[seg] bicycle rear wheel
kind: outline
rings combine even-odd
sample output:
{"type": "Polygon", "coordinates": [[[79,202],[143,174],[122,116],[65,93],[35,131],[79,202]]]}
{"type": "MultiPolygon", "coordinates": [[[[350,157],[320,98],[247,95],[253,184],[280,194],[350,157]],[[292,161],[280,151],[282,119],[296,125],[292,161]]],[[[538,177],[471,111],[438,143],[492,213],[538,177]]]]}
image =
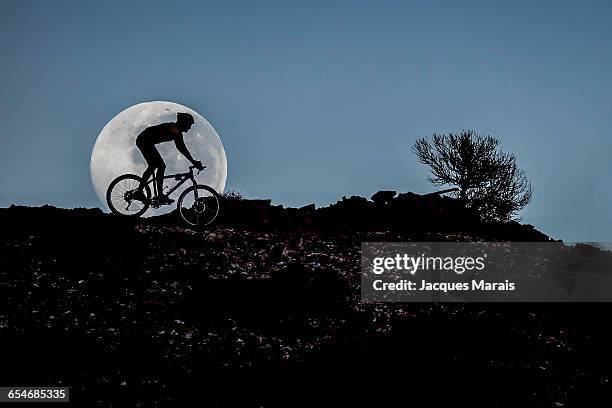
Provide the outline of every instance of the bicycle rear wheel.
{"type": "Polygon", "coordinates": [[[197,185],[187,188],[180,196],[177,205],[180,216],[184,221],[193,226],[205,226],[210,224],[215,220],[219,213],[220,207],[220,199],[216,191],[210,187],[205,185],[197,185]]]}
{"type": "Polygon", "coordinates": [[[109,209],[114,213],[118,215],[125,216],[139,217],[146,212],[150,205],[151,197],[151,192],[149,187],[146,183],[143,189],[144,196],[144,200],[135,199],[134,197],[137,192],[142,181],[141,177],[131,174],[127,174],[119,177],[112,181],[107,190],[106,198],[109,209]]]}

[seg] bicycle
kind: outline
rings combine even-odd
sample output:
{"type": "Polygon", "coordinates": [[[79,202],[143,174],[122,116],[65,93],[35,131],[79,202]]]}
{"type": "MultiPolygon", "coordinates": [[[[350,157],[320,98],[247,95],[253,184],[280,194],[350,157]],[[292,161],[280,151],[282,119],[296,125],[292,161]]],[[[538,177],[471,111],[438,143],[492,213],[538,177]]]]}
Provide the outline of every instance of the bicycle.
{"type": "MultiPolygon", "coordinates": [[[[178,213],[185,222],[193,226],[205,226],[211,224],[219,214],[220,206],[220,198],[218,194],[212,187],[196,183],[195,176],[207,166],[201,168],[191,165],[186,173],[166,175],[162,179],[173,179],[178,182],[167,191],[168,196],[190,179],[192,185],[183,191],[179,197],[177,204],[178,213]],[[194,175],[194,168],[199,171],[194,175]]],[[[106,198],[108,206],[113,213],[121,216],[140,217],[151,207],[158,208],[165,204],[159,203],[157,188],[156,177],[152,176],[143,186],[144,200],[134,198],[142,182],[142,177],[132,174],[125,174],[118,177],[111,182],[107,190],[106,198]],[[153,185],[154,198],[151,195],[150,184],[153,185]]]]}

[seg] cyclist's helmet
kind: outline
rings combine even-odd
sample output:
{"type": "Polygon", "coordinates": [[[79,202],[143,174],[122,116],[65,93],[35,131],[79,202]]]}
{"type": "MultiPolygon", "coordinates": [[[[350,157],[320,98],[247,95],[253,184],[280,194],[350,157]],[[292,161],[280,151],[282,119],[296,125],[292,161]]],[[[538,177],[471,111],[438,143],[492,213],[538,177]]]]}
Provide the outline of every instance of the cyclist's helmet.
{"type": "Polygon", "coordinates": [[[178,114],[177,112],[177,123],[182,123],[191,125],[194,124],[194,119],[192,115],[188,113],[183,112],[179,112],[178,114]]]}

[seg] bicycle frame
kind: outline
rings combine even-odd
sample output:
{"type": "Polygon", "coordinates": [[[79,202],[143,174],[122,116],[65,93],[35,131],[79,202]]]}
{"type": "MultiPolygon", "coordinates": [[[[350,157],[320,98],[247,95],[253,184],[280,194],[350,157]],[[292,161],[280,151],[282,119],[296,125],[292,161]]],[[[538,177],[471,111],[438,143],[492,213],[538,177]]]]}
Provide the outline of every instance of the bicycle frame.
{"type": "MultiPolygon", "coordinates": [[[[174,179],[178,181],[166,194],[168,196],[182,185],[188,180],[191,180],[194,186],[197,185],[193,171],[193,169],[190,165],[189,172],[166,175],[163,178],[164,180],[169,179],[174,179]]],[[[152,183],[153,187],[153,196],[156,197],[158,196],[156,179],[158,178],[156,174],[147,181],[147,185],[152,183]]]]}

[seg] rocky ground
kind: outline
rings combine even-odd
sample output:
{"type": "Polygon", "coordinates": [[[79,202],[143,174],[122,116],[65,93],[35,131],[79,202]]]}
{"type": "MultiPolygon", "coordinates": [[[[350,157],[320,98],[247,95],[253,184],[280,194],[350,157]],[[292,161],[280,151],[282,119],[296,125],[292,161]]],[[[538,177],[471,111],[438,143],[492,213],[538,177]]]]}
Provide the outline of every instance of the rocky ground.
{"type": "MultiPolygon", "coordinates": [[[[473,406],[593,406],[585,402],[598,398],[609,401],[612,366],[612,336],[607,323],[612,307],[608,304],[366,304],[360,302],[360,245],[361,241],[448,240],[490,240],[492,231],[393,231],[381,232],[366,228],[299,228],[295,225],[234,225],[221,219],[217,227],[207,231],[190,230],[170,218],[129,221],[93,210],[14,207],[0,210],[0,342],[3,352],[0,383],[7,385],[68,385],[75,405],[94,406],[178,406],[194,396],[204,406],[329,405],[360,405],[368,399],[380,407],[392,401],[413,401],[418,397],[435,402],[468,403],[473,406]]],[[[520,227],[533,239],[533,228],[520,227]]]]}

